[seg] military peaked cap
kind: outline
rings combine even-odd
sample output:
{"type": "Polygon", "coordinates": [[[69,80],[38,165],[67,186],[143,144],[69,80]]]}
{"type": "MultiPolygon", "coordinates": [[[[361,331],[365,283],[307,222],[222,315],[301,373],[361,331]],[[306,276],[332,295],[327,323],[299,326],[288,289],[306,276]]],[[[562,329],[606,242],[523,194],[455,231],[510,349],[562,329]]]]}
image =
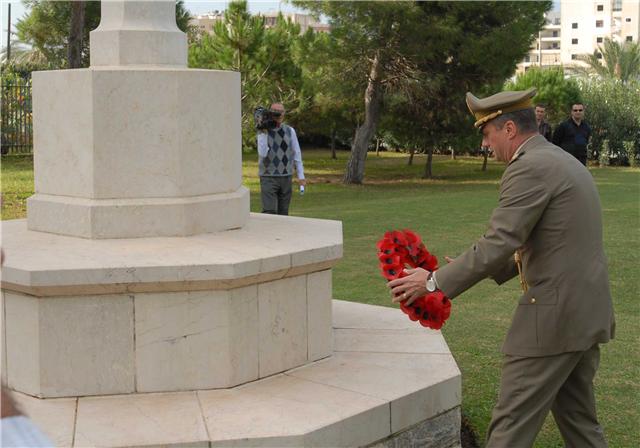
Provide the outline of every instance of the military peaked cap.
{"type": "Polygon", "coordinates": [[[469,109],[477,120],[474,124],[475,128],[480,128],[488,122],[502,114],[527,109],[532,107],[532,99],[536,93],[536,88],[531,88],[525,91],[507,91],[498,93],[483,99],[479,99],[471,93],[467,91],[466,98],[466,102],[469,109]]]}

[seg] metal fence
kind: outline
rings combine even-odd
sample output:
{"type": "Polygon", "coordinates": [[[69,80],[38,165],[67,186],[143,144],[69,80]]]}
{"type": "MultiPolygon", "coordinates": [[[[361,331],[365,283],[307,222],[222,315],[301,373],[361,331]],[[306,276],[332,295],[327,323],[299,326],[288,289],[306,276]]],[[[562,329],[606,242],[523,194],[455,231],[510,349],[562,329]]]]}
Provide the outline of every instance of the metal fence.
{"type": "Polygon", "coordinates": [[[0,141],[2,154],[29,154],[33,151],[32,104],[32,91],[30,82],[24,82],[20,84],[1,84],[1,125],[0,132],[1,136],[0,141]]]}

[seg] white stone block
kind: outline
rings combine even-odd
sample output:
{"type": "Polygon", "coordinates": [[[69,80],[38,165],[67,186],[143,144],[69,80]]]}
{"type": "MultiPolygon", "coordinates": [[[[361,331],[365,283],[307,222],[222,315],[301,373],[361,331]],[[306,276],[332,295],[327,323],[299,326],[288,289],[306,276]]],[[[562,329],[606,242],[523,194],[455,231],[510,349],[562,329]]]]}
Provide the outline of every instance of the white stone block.
{"type": "Polygon", "coordinates": [[[392,403],[392,433],[431,417],[440,412],[461,405],[461,391],[460,372],[451,354],[412,354],[396,353],[336,352],[331,358],[293,371],[287,374],[303,379],[383,399],[392,403]]]}
{"type": "Polygon", "coordinates": [[[389,405],[383,400],[283,375],[279,375],[231,390],[221,391],[202,391],[198,392],[208,430],[215,442],[214,446],[362,446],[390,435],[389,405]]]}
{"type": "Polygon", "coordinates": [[[4,291],[5,311],[7,358],[7,380],[9,387],[34,395],[39,395],[41,390],[41,373],[40,356],[41,348],[39,303],[36,297],[4,291]]]}
{"type": "Polygon", "coordinates": [[[133,302],[130,296],[107,296],[39,298],[6,292],[7,328],[7,357],[9,386],[17,390],[35,396],[56,397],[124,393],[134,392],[133,328],[133,302]]]}
{"type": "Polygon", "coordinates": [[[76,414],[77,398],[39,399],[16,392],[11,394],[21,412],[32,420],[43,432],[56,447],[68,447],[72,446],[76,414]]]}
{"type": "Polygon", "coordinates": [[[232,289],[261,281],[270,281],[294,274],[291,262],[292,254],[309,247],[323,249],[322,268],[315,264],[299,266],[306,273],[329,268],[338,261],[333,246],[342,244],[341,226],[339,222],[304,218],[297,218],[295,226],[287,218],[275,221],[263,214],[251,214],[246,226],[240,229],[183,237],[94,240],[29,231],[25,220],[2,221],[3,244],[6,260],[3,270],[3,287],[38,296],[130,292],[144,292],[193,290],[232,289]]]}
{"type": "Polygon", "coordinates": [[[177,26],[175,16],[176,5],[174,1],[168,0],[117,1],[109,0],[101,3],[101,21],[99,27],[90,33],[91,59],[91,66],[104,65],[108,66],[129,65],[176,65],[187,66],[187,37],[177,26]]]}
{"type": "Polygon", "coordinates": [[[404,329],[411,330],[424,328],[418,323],[411,321],[396,305],[392,307],[379,306],[340,300],[333,300],[334,328],[357,329],[404,329]]]}
{"type": "Polygon", "coordinates": [[[140,294],[135,296],[137,391],[142,392],[187,390],[229,387],[253,380],[258,379],[258,366],[257,285],[230,291],[211,291],[172,293],[140,294]]]}
{"type": "Polygon", "coordinates": [[[143,236],[185,236],[239,228],[246,222],[249,204],[249,190],[240,186],[236,192],[186,198],[168,199],[95,199],[73,198],[41,194],[36,194],[27,199],[29,229],[31,230],[96,239],[121,238],[134,238],[143,236]],[[228,210],[223,215],[218,210],[228,210]]]}
{"type": "Polygon", "coordinates": [[[333,349],[332,344],[332,273],[331,269],[318,272],[307,275],[308,335],[308,355],[309,361],[314,361],[331,355],[333,349]]]}
{"type": "Polygon", "coordinates": [[[431,330],[416,324],[415,329],[397,330],[365,329],[334,329],[334,351],[380,352],[398,353],[449,354],[449,349],[439,331],[431,330]]]}
{"type": "Polygon", "coordinates": [[[259,369],[261,378],[276,373],[304,364],[308,360],[307,345],[307,314],[306,275],[279,280],[258,285],[259,341],[259,369]]]}
{"type": "Polygon", "coordinates": [[[438,383],[395,400],[391,401],[391,428],[392,434],[410,427],[421,421],[431,418],[445,411],[460,405],[462,400],[461,393],[461,376],[458,375],[439,382],[438,383]]]}
{"type": "Polygon", "coordinates": [[[166,394],[142,394],[106,397],[79,398],[74,446],[83,447],[95,446],[110,447],[176,446],[178,445],[198,447],[202,446],[206,447],[208,438],[198,401],[195,391],[166,394]]]}
{"type": "Polygon", "coordinates": [[[170,67],[124,68],[108,66],[74,70],[35,72],[33,79],[35,197],[27,203],[30,229],[91,238],[122,238],[148,236],[187,235],[243,227],[248,217],[248,192],[241,184],[240,81],[238,73],[170,67]]]}

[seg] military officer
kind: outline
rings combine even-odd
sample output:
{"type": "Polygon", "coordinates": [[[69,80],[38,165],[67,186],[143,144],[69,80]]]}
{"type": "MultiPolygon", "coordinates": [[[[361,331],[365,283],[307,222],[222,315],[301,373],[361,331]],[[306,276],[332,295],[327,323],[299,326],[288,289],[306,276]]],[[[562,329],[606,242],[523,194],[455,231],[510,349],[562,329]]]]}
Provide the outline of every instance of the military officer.
{"type": "Polygon", "coordinates": [[[606,447],[606,441],[596,415],[593,381],[599,362],[599,345],[613,338],[615,326],[606,260],[603,248],[601,206],[597,189],[589,172],[577,159],[548,141],[539,134],[531,101],[536,89],[517,92],[501,92],[482,100],[467,92],[467,105],[476,119],[475,126],[481,130],[483,141],[507,167],[501,180],[499,202],[492,214],[486,233],[466,251],[433,273],[420,269],[410,270],[407,277],[389,282],[394,302],[405,300],[409,303],[430,291],[439,289],[450,298],[454,298],[484,278],[490,277],[500,284],[520,274],[523,291],[502,348],[504,355],[499,396],[488,431],[487,447],[531,447],[550,409],[568,447],[606,447]]]}

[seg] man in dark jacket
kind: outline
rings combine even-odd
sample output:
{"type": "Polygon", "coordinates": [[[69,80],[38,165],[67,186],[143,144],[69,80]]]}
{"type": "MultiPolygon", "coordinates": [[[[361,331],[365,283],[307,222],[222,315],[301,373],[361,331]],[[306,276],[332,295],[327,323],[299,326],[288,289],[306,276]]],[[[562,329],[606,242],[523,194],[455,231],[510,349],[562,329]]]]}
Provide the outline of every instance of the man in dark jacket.
{"type": "Polygon", "coordinates": [[[543,136],[544,136],[547,141],[552,142],[552,129],[550,124],[545,120],[546,114],[546,106],[540,103],[535,106],[535,110],[536,120],[538,127],[538,132],[543,136]]]}
{"type": "Polygon", "coordinates": [[[587,163],[587,145],[592,132],[590,127],[584,119],[585,106],[581,103],[572,104],[571,117],[559,125],[553,135],[553,143],[571,154],[579,160],[585,167],[587,163]]]}

